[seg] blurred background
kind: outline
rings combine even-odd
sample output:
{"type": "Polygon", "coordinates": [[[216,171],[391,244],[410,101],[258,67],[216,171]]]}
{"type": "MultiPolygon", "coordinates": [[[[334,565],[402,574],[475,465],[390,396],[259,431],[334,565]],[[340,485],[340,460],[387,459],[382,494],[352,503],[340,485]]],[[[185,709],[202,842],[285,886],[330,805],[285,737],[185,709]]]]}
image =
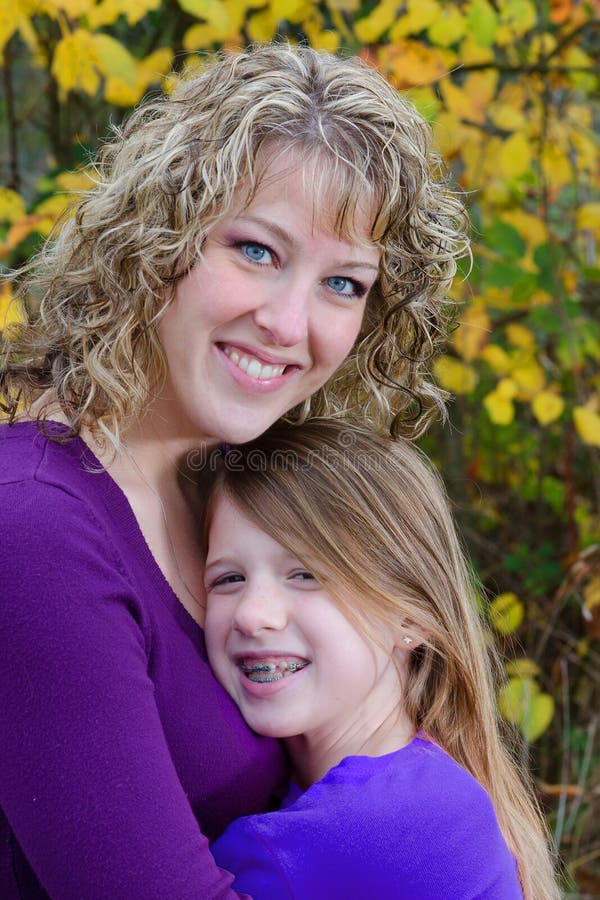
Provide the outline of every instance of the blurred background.
{"type": "MultiPolygon", "coordinates": [[[[498,692],[502,714],[519,731],[523,765],[530,765],[564,869],[565,897],[600,897],[600,284],[599,97],[600,3],[580,0],[328,0],[21,0],[0,9],[0,51],[2,55],[0,265],[12,268],[30,257],[73,200],[73,193],[90,186],[87,170],[99,140],[147,94],[171,90],[171,72],[202,65],[207,51],[234,48],[276,37],[361,57],[380,68],[399,90],[405,91],[431,124],[454,185],[464,193],[473,224],[474,264],[467,280],[462,271],[453,288],[458,323],[446,353],[433,365],[436,380],[453,394],[449,425],[434,427],[421,442],[445,477],[466,542],[483,585],[490,640],[505,654],[506,681],[498,692]]],[[[0,333],[20,316],[6,285],[0,289],[0,333]]]]}

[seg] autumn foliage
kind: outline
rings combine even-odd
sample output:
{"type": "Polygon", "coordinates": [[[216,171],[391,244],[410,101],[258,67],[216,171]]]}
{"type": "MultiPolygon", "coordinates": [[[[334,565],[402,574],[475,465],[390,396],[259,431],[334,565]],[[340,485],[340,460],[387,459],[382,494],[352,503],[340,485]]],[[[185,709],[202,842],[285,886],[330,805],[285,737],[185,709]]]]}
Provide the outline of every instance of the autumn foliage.
{"type": "MultiPolygon", "coordinates": [[[[4,188],[0,189],[0,258],[8,267],[26,260],[71,202],[72,193],[89,185],[88,163],[99,138],[149,91],[170,90],[170,72],[202,64],[202,51],[282,37],[332,51],[357,53],[383,70],[431,122],[456,187],[464,191],[474,228],[474,261],[467,279],[468,261],[454,288],[458,326],[446,353],[433,365],[436,379],[455,396],[450,411],[452,426],[434,430],[423,444],[443,470],[484,589],[491,639],[499,642],[509,661],[500,695],[501,711],[521,730],[524,754],[530,753],[557,844],[582,890],[600,895],[594,860],[600,860],[600,840],[594,827],[599,805],[600,751],[597,736],[600,670],[600,317],[598,309],[600,212],[597,141],[600,31],[598,0],[380,0],[277,0],[23,0],[0,9],[0,43],[4,72],[4,188]]],[[[0,331],[20,316],[5,285],[0,294],[0,331]]]]}

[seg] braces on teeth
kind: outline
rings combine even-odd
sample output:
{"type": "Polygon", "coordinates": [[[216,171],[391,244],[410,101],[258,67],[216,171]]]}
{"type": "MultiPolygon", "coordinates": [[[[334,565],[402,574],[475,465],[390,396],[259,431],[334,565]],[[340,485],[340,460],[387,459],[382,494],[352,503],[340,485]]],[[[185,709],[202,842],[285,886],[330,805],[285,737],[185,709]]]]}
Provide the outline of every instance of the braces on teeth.
{"type": "Polygon", "coordinates": [[[242,670],[251,680],[263,682],[267,682],[281,680],[286,672],[293,673],[300,670],[308,665],[308,661],[302,662],[297,662],[293,661],[288,663],[284,662],[280,664],[270,663],[259,664],[252,666],[244,664],[241,665],[242,670]]]}

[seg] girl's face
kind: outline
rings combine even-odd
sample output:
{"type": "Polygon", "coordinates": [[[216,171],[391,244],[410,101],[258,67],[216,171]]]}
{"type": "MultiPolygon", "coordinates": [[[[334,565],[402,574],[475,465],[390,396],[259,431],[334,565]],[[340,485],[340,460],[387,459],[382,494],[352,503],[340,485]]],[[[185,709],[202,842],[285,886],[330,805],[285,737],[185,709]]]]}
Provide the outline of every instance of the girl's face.
{"type": "Polygon", "coordinates": [[[399,711],[401,692],[399,675],[393,659],[394,641],[390,633],[382,639],[387,642],[382,648],[360,634],[302,563],[245,517],[224,493],[216,501],[211,523],[206,572],[207,612],[205,628],[208,653],[214,672],[240,708],[248,724],[260,734],[276,737],[290,737],[301,734],[315,741],[343,747],[349,736],[360,734],[363,739],[375,733],[399,711]]]}
{"type": "Polygon", "coordinates": [[[359,333],[368,293],[377,278],[381,252],[369,240],[368,206],[355,224],[365,239],[356,244],[339,239],[324,220],[315,219],[315,211],[325,206],[303,183],[301,168],[287,155],[285,164],[281,156],[267,167],[267,177],[248,207],[241,203],[211,231],[204,244],[202,258],[178,284],[175,297],[157,328],[168,361],[168,376],[156,410],[172,434],[194,445],[201,439],[241,444],[259,435],[281,415],[310,396],[327,381],[349,353],[359,333]]]}

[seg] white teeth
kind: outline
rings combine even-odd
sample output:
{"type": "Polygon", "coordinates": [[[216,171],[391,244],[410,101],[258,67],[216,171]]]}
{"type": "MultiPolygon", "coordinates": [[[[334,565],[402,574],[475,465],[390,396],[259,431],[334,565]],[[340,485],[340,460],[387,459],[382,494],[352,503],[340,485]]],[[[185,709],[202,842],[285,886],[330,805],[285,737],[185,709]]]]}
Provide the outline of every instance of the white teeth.
{"type": "Polygon", "coordinates": [[[275,660],[270,659],[242,661],[240,664],[241,669],[249,680],[259,682],[266,682],[277,681],[290,676],[309,665],[309,661],[304,659],[297,658],[288,660],[279,659],[275,660]]]}
{"type": "Polygon", "coordinates": [[[284,373],[285,365],[263,365],[258,359],[239,354],[236,350],[225,345],[222,349],[232,362],[251,377],[260,380],[265,380],[279,376],[284,373]]]}
{"type": "Polygon", "coordinates": [[[249,363],[246,369],[247,373],[252,377],[256,378],[260,375],[262,367],[260,363],[256,359],[252,359],[249,363]]]}

